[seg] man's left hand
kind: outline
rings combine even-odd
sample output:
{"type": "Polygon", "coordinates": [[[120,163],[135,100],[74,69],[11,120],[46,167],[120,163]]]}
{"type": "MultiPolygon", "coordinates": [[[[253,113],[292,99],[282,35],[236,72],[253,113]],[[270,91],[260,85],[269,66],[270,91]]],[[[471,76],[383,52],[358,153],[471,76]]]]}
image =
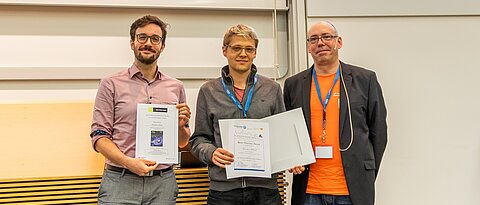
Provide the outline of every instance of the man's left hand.
{"type": "Polygon", "coordinates": [[[305,170],[305,168],[302,164],[302,166],[296,166],[290,169],[289,168],[289,172],[295,174],[295,175],[300,174],[305,170]]]}
{"type": "Polygon", "coordinates": [[[178,109],[179,115],[178,114],[179,120],[179,127],[183,127],[188,124],[189,120],[191,116],[191,114],[190,109],[186,103],[181,103],[183,104],[177,104],[176,107],[178,109]]]}

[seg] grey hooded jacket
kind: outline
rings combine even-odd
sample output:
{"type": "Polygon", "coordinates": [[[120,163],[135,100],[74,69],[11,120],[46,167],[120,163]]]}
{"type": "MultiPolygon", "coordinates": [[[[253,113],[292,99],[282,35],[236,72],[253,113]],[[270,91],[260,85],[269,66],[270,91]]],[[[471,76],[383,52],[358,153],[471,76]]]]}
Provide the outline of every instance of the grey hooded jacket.
{"type": "MultiPolygon", "coordinates": [[[[196,108],[195,131],[190,139],[191,147],[191,152],[201,161],[208,165],[210,184],[210,189],[217,191],[227,191],[238,188],[253,187],[257,187],[273,189],[277,189],[277,175],[273,173],[272,178],[254,178],[250,177],[227,179],[225,169],[218,167],[211,161],[212,155],[217,147],[222,147],[218,119],[238,119],[243,118],[243,113],[233,102],[224,90],[221,80],[223,78],[228,89],[233,93],[233,81],[229,74],[229,70],[228,65],[222,68],[222,77],[211,80],[202,85],[199,91],[196,108]]],[[[285,111],[281,86],[276,82],[264,76],[258,75],[258,79],[253,92],[252,101],[246,118],[255,119],[263,118],[269,116],[285,111]]],[[[244,106],[249,91],[252,87],[257,70],[254,64],[252,66],[242,103],[244,106]]],[[[270,136],[274,141],[277,136],[270,136]]]]}

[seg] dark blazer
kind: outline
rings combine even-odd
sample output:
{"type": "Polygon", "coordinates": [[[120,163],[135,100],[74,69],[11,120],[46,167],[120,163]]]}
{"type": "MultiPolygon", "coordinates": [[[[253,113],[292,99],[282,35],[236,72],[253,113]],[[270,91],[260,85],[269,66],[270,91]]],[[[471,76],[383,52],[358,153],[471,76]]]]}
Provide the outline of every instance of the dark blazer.
{"type": "MultiPolygon", "coordinates": [[[[344,83],[347,89],[351,108],[351,115],[354,134],[354,138],[353,143],[349,149],[341,152],[343,166],[350,197],[354,205],[374,205],[375,181],[386,146],[387,138],[386,109],[381,89],[375,73],[366,69],[340,62],[341,63],[343,79],[341,79],[340,98],[340,145],[343,150],[348,146],[351,140],[351,132],[347,101],[347,97],[344,88],[344,83]]],[[[312,78],[312,67],[289,78],[285,81],[284,88],[284,101],[287,110],[302,107],[308,129],[311,133],[310,93],[312,78]]],[[[309,173],[309,165],[302,174],[294,175],[293,181],[291,205],[303,205],[309,173]]]]}

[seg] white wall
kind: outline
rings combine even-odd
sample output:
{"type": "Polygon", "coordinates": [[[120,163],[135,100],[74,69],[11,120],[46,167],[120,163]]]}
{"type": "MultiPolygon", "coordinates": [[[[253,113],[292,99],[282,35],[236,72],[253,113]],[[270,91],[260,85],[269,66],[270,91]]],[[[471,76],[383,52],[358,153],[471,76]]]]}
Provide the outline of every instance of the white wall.
{"type": "Polygon", "coordinates": [[[480,115],[480,93],[477,89],[476,80],[480,73],[478,66],[480,62],[480,7],[460,7],[457,3],[455,9],[447,8],[448,4],[443,1],[422,9],[431,9],[424,13],[404,13],[410,4],[398,1],[391,4],[380,4],[373,6],[374,1],[307,1],[307,6],[317,6],[307,10],[312,11],[307,19],[308,25],[320,20],[327,20],[334,23],[343,38],[343,47],[340,54],[343,61],[362,66],[376,71],[383,89],[388,111],[389,141],[377,182],[377,204],[383,205],[424,204],[478,204],[480,199],[478,184],[480,184],[480,133],[478,116],[480,115]],[[340,11],[330,10],[323,15],[321,11],[325,11],[329,8],[371,8],[351,14],[340,11]],[[393,11],[394,15],[384,14],[384,10],[393,11]],[[449,15],[442,15],[446,10],[449,15]],[[398,5],[397,9],[391,5],[398,5]]]}

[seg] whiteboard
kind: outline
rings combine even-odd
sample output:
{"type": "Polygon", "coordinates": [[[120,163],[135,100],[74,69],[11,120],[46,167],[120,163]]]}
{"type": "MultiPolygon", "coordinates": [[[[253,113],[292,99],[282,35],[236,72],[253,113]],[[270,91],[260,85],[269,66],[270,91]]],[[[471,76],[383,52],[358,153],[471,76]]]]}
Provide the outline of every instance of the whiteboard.
{"type": "Polygon", "coordinates": [[[54,6],[86,6],[109,7],[138,7],[161,8],[195,8],[218,9],[254,9],[267,10],[276,9],[287,10],[287,0],[208,0],[197,1],[187,0],[112,0],[31,0],[27,1],[19,0],[0,0],[0,4],[17,5],[54,6]]]}
{"type": "Polygon", "coordinates": [[[218,77],[220,73],[219,68],[227,64],[221,50],[223,35],[227,28],[238,23],[243,23],[254,27],[259,37],[257,57],[254,62],[259,68],[260,73],[273,78],[278,78],[287,74],[288,56],[286,12],[278,12],[278,30],[273,30],[273,19],[271,11],[229,10],[155,9],[120,8],[52,7],[24,6],[5,6],[0,8],[0,27],[5,28],[0,31],[0,44],[5,48],[0,51],[2,58],[0,62],[0,79],[10,80],[27,79],[98,79],[114,72],[128,68],[133,63],[133,55],[129,45],[129,32],[130,24],[136,19],[146,14],[156,15],[170,24],[166,40],[166,48],[159,58],[159,69],[174,77],[185,79],[205,79],[218,77]]]}

